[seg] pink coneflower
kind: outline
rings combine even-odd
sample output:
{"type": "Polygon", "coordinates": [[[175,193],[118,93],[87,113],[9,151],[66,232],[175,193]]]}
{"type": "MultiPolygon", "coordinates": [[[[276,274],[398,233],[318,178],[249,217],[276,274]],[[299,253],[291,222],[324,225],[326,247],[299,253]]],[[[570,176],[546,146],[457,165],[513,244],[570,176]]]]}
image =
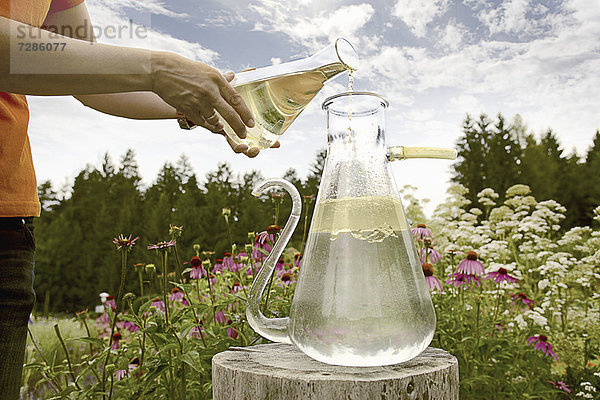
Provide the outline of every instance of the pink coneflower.
{"type": "Polygon", "coordinates": [[[275,243],[274,235],[264,230],[255,236],[255,244],[253,248],[252,254],[252,258],[256,260],[261,260],[265,258],[267,254],[271,251],[272,247],[271,245],[275,243]]]}
{"type": "Polygon", "coordinates": [[[132,234],[127,237],[126,237],[122,234],[117,237],[113,239],[113,243],[117,246],[117,250],[125,249],[128,251],[130,251],[139,237],[136,237],[132,239],[132,234]]]}
{"type": "Polygon", "coordinates": [[[411,229],[411,233],[418,239],[423,239],[426,237],[432,237],[432,232],[427,228],[425,224],[418,224],[416,227],[411,229]]]}
{"type": "Polygon", "coordinates": [[[500,283],[505,281],[510,283],[514,283],[520,280],[516,278],[509,275],[508,276],[508,271],[504,268],[499,268],[497,271],[488,273],[485,278],[486,279],[493,279],[495,283],[499,284],[500,283]]]}
{"type": "Polygon", "coordinates": [[[547,342],[548,338],[544,335],[538,335],[536,336],[531,336],[526,339],[529,345],[531,345],[535,343],[534,348],[536,350],[540,350],[545,353],[546,357],[550,355],[554,357],[557,362],[558,360],[556,355],[553,351],[551,345],[547,342]]]}
{"type": "Polygon", "coordinates": [[[189,335],[190,337],[195,338],[201,338],[202,336],[206,337],[206,333],[205,333],[203,328],[201,326],[200,330],[201,329],[200,331],[197,326],[195,326],[190,330],[189,335]]]}
{"type": "Polygon", "coordinates": [[[158,297],[157,296],[151,304],[151,307],[154,307],[162,311],[163,313],[165,310],[165,305],[163,301],[158,297]]]}
{"type": "Polygon", "coordinates": [[[155,244],[152,244],[147,247],[148,250],[160,250],[165,251],[176,245],[176,241],[172,240],[171,240],[167,242],[159,242],[155,244]]]}
{"type": "Polygon", "coordinates": [[[135,332],[139,330],[139,327],[134,323],[130,321],[124,321],[123,325],[123,329],[126,329],[131,332],[135,332]]]}
{"type": "Polygon", "coordinates": [[[109,307],[113,310],[117,309],[116,308],[116,304],[114,298],[114,296],[110,295],[108,295],[105,303],[105,307],[109,307]]]}
{"type": "Polygon", "coordinates": [[[535,301],[531,299],[530,299],[523,293],[509,293],[513,301],[512,305],[513,303],[514,305],[514,301],[521,301],[531,309],[533,304],[535,303],[535,301]]]}
{"type": "Polygon", "coordinates": [[[461,273],[458,272],[450,275],[451,278],[445,282],[447,285],[451,285],[457,288],[461,287],[466,285],[473,284],[480,287],[480,281],[478,276],[474,275],[461,273]]]}
{"type": "Polygon", "coordinates": [[[292,283],[294,282],[294,277],[291,271],[285,270],[281,269],[283,270],[277,272],[277,276],[279,277],[281,284],[279,285],[280,287],[287,286],[292,283]]]}
{"type": "Polygon", "coordinates": [[[211,285],[216,285],[216,279],[215,275],[211,273],[211,274],[208,275],[208,277],[210,281],[211,285]]]}
{"type": "Polygon", "coordinates": [[[223,271],[225,268],[223,264],[223,259],[221,258],[217,258],[215,261],[215,265],[212,271],[216,273],[216,272],[223,271]]]}
{"type": "Polygon", "coordinates": [[[184,305],[188,305],[188,303],[185,299],[185,293],[175,286],[171,291],[171,293],[169,297],[170,302],[178,301],[182,303],[184,305]]]}
{"type": "Polygon", "coordinates": [[[266,230],[268,234],[274,235],[280,232],[281,231],[281,227],[278,225],[271,225],[267,227],[266,230]]]}
{"type": "Polygon", "coordinates": [[[433,275],[434,271],[432,264],[428,263],[422,263],[422,269],[425,276],[425,279],[427,283],[429,291],[432,291],[437,288],[440,292],[443,291],[443,287],[441,283],[438,278],[433,275]]]}
{"type": "Polygon", "coordinates": [[[284,269],[285,264],[283,258],[280,258],[277,262],[275,266],[275,271],[280,272],[278,271],[283,271],[284,269]]]}
{"type": "Polygon", "coordinates": [[[419,254],[420,259],[421,263],[426,263],[426,261],[429,262],[436,263],[440,261],[442,257],[441,254],[434,249],[430,247],[425,247],[418,252],[419,254]]]}
{"type": "Polygon", "coordinates": [[[215,318],[215,322],[220,323],[225,323],[227,320],[225,313],[221,310],[216,312],[214,318],[215,318]]]}
{"type": "Polygon", "coordinates": [[[484,266],[478,259],[477,253],[473,251],[469,251],[466,258],[459,263],[457,267],[457,273],[472,275],[478,276],[484,274],[485,270],[484,266]]]}
{"type": "MultiPolygon", "coordinates": [[[[234,339],[238,338],[239,334],[234,328],[230,326],[230,327],[227,328],[227,336],[228,336],[233,339],[234,339]]],[[[232,320],[228,320],[226,324],[231,325],[233,321],[232,320]]]]}
{"type": "Polygon", "coordinates": [[[122,337],[121,333],[117,332],[115,332],[112,337],[113,340],[111,348],[114,350],[118,349],[119,342],[122,338],[122,337]]]}
{"type": "Polygon", "coordinates": [[[136,359],[132,360],[128,366],[128,370],[117,370],[115,373],[115,378],[116,380],[120,380],[127,376],[129,376],[129,373],[136,369],[139,365],[139,359],[135,358],[136,359]]]}
{"type": "Polygon", "coordinates": [[[203,268],[201,258],[197,256],[193,256],[190,261],[190,267],[191,265],[192,269],[190,272],[190,279],[201,279],[202,277],[207,275],[207,271],[203,268]]]}
{"type": "Polygon", "coordinates": [[[127,376],[127,371],[125,370],[116,370],[115,374],[115,378],[117,381],[122,379],[127,376]]]}
{"type": "Polygon", "coordinates": [[[241,265],[236,263],[230,253],[225,253],[223,259],[223,269],[226,269],[232,272],[236,272],[240,270],[241,269],[241,265]]]}
{"type": "Polygon", "coordinates": [[[303,255],[300,253],[295,253],[294,256],[293,265],[298,268],[300,268],[302,261],[303,255]]]}
{"type": "Polygon", "coordinates": [[[568,385],[563,381],[554,382],[550,380],[546,381],[551,384],[557,389],[562,390],[570,394],[572,391],[568,385]]]}
{"type": "Polygon", "coordinates": [[[234,282],[231,288],[231,292],[234,293],[236,293],[242,290],[243,289],[240,283],[241,282],[234,282]]]}

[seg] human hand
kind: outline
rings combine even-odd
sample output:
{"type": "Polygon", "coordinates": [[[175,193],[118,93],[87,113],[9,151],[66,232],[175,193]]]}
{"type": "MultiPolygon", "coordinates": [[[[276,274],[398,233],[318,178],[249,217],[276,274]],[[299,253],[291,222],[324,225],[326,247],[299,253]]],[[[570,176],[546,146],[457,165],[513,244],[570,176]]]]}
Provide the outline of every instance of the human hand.
{"type": "Polygon", "coordinates": [[[227,122],[238,136],[243,140],[246,136],[246,126],[253,127],[255,123],[251,112],[244,102],[242,98],[229,83],[233,78],[233,73],[223,75],[215,69],[205,64],[187,59],[172,53],[161,53],[153,53],[152,60],[152,90],[166,102],[177,110],[184,113],[189,120],[216,133],[220,133],[224,127],[223,123],[219,120],[219,115],[227,122]]]}
{"type": "MultiPolygon", "coordinates": [[[[244,144],[239,144],[233,141],[226,133],[223,129],[223,126],[219,129],[213,129],[204,125],[200,125],[210,130],[214,133],[224,136],[227,142],[234,152],[239,153],[243,153],[249,157],[252,158],[256,157],[259,153],[260,149],[255,147],[251,148],[244,144]]],[[[234,79],[235,75],[233,72],[228,72],[223,75],[228,82],[230,82],[234,79]]],[[[279,148],[281,143],[277,140],[270,148],[279,148]]]]}

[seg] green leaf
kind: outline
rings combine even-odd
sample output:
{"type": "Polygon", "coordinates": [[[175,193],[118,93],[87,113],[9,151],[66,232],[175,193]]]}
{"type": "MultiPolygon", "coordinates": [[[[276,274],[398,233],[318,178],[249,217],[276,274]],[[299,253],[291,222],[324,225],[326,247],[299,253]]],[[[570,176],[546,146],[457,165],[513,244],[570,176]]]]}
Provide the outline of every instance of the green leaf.
{"type": "Polygon", "coordinates": [[[105,343],[103,339],[91,337],[79,337],[77,338],[70,338],[63,340],[66,342],[72,342],[77,341],[89,343],[101,347],[103,347],[105,343]]]}
{"type": "Polygon", "coordinates": [[[152,300],[149,300],[140,306],[138,313],[138,315],[143,315],[149,308],[154,301],[154,299],[150,299],[152,300]]]}
{"type": "Polygon", "coordinates": [[[198,352],[196,351],[191,351],[181,356],[181,361],[188,365],[197,372],[199,373],[203,373],[202,369],[198,368],[198,367],[201,363],[200,356],[198,352]]]}

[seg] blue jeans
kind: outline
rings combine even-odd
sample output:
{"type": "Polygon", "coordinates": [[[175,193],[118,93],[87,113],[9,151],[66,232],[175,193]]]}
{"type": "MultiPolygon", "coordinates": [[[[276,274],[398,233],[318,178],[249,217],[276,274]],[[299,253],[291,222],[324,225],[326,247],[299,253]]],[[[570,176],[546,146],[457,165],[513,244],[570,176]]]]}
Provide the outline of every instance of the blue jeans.
{"type": "Polygon", "coordinates": [[[26,341],[28,320],[35,301],[35,294],[33,288],[35,243],[33,233],[32,218],[0,218],[0,400],[14,400],[19,398],[26,341]]]}

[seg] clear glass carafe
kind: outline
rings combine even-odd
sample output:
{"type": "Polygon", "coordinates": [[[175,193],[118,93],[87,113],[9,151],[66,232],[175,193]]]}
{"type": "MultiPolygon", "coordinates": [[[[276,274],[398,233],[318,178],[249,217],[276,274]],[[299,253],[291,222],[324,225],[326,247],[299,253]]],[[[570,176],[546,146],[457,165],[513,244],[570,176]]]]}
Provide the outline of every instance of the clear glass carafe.
{"type": "Polygon", "coordinates": [[[246,139],[240,139],[229,125],[224,121],[224,130],[234,142],[262,149],[268,148],[275,143],[321,89],[325,82],[345,72],[357,69],[359,60],[356,52],[351,44],[343,38],[339,38],[333,43],[310,57],[294,61],[262,68],[249,70],[238,73],[231,83],[253,113],[255,121],[255,127],[247,129],[247,135],[246,139]]]}
{"type": "Polygon", "coordinates": [[[401,202],[389,165],[390,160],[419,157],[436,158],[454,158],[456,153],[453,149],[385,147],[385,110],[388,105],[386,100],[374,93],[341,93],[328,99],[322,104],[327,113],[328,152],[289,317],[268,319],[259,311],[258,304],[275,264],[294,229],[300,216],[300,196],[289,182],[277,179],[267,180],[254,189],[256,195],[272,186],[282,186],[293,196],[292,214],[250,290],[247,313],[249,323],[261,335],[274,341],[292,343],[312,358],[330,364],[353,366],[374,366],[401,363],[418,355],[430,344],[434,333],[436,321],[434,309],[401,202]]]}

